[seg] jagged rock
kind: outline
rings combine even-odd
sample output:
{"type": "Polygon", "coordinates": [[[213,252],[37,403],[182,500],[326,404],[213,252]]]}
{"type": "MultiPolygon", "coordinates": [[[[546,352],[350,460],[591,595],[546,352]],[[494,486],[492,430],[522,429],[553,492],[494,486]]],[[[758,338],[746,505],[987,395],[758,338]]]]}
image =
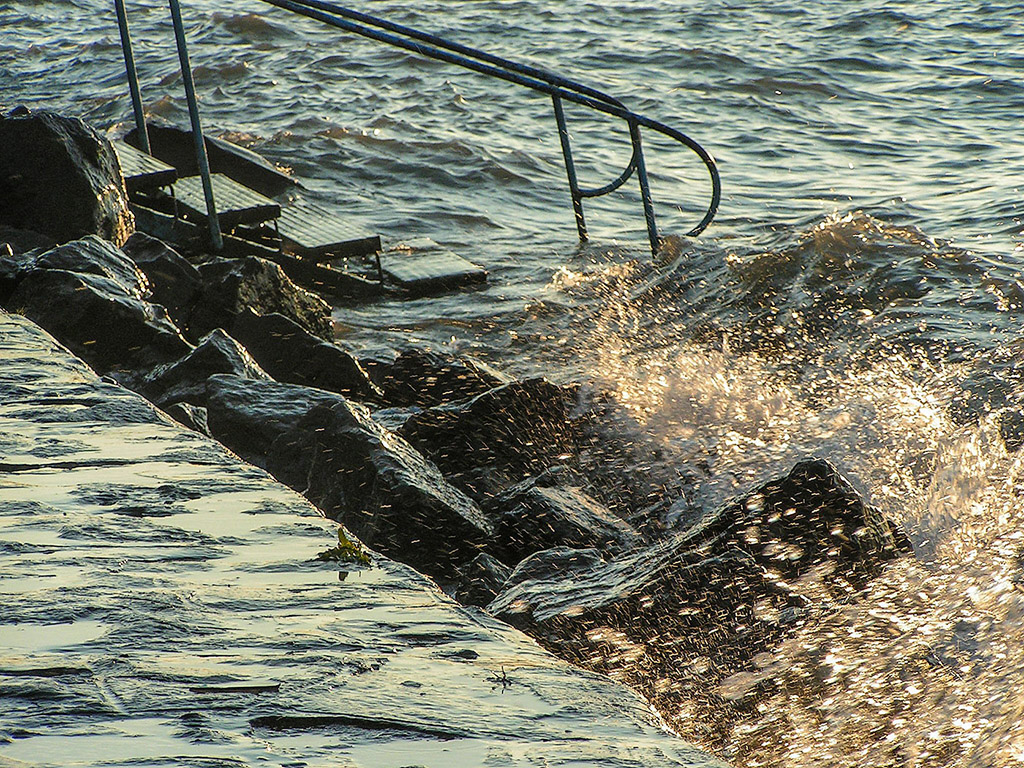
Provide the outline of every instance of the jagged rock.
{"type": "Polygon", "coordinates": [[[208,425],[206,408],[192,405],[186,402],[172,403],[164,409],[167,414],[181,424],[201,434],[211,437],[208,425]]]}
{"type": "Polygon", "coordinates": [[[999,413],[999,425],[1000,435],[1003,440],[1006,450],[1011,453],[1019,450],[1024,444],[1024,412],[1008,408],[999,413]]]}
{"type": "Polygon", "coordinates": [[[480,361],[441,354],[430,350],[412,349],[402,352],[393,363],[379,366],[381,370],[381,385],[388,403],[398,406],[417,406],[428,407],[481,394],[491,389],[510,383],[510,379],[480,361]]]}
{"type": "Polygon", "coordinates": [[[275,442],[268,459],[268,470],[284,482],[303,489],[304,494],[328,516],[340,521],[366,544],[437,578],[456,577],[458,565],[472,559],[494,535],[494,529],[476,504],[445,480],[438,469],[403,439],[374,423],[367,407],[343,400],[333,405],[313,408],[294,428],[275,442]]]}
{"type": "Polygon", "coordinates": [[[164,308],[128,294],[120,283],[103,276],[56,269],[39,269],[28,272],[8,301],[8,308],[26,316],[45,328],[73,352],[88,362],[99,372],[143,368],[168,362],[189,351],[191,347],[168,317],[164,308]]]}
{"type": "Polygon", "coordinates": [[[689,685],[696,691],[712,689],[719,680],[740,669],[757,654],[774,646],[790,629],[853,595],[885,562],[910,549],[904,534],[875,510],[866,506],[848,482],[825,460],[800,461],[789,474],[728,503],[690,529],[652,547],[607,562],[535,568],[529,559],[518,567],[488,610],[588,667],[614,672],[663,706],[672,704],[664,698],[689,685]],[[709,672],[697,677],[682,672],[694,658],[707,659],[709,672]]]}
{"type": "Polygon", "coordinates": [[[618,551],[634,548],[643,543],[641,537],[628,523],[617,517],[577,487],[558,484],[559,473],[548,473],[515,485],[484,503],[484,510],[495,523],[499,551],[507,563],[516,563],[536,552],[560,546],[618,551]]]}
{"type": "Polygon", "coordinates": [[[574,573],[586,574],[605,562],[600,551],[592,548],[579,549],[568,547],[555,547],[534,553],[523,560],[515,567],[506,579],[506,589],[525,582],[546,582],[555,586],[571,581],[574,573]]]}
{"type": "Polygon", "coordinates": [[[134,218],[130,211],[118,158],[111,144],[81,120],[43,111],[34,112],[21,108],[0,116],[0,223],[44,234],[61,243],[93,233],[120,246],[134,230],[134,218]]]}
{"type": "Polygon", "coordinates": [[[153,300],[165,307],[170,315],[180,327],[187,327],[191,310],[202,289],[202,279],[198,270],[186,259],[165,243],[142,232],[135,232],[122,247],[123,252],[144,272],[150,283],[153,300]]]}
{"type": "Polygon", "coordinates": [[[322,390],[266,380],[246,379],[231,375],[217,374],[207,378],[207,416],[211,435],[245,460],[265,467],[268,452],[275,440],[288,431],[314,407],[323,404],[334,404],[343,400],[339,395],[322,390]]]}
{"type": "Polygon", "coordinates": [[[539,378],[504,385],[461,403],[434,407],[411,416],[402,428],[401,434],[424,453],[458,484],[477,498],[486,498],[510,484],[537,474],[575,454],[577,433],[569,417],[577,395],[575,388],[563,387],[539,378]]]}
{"type": "Polygon", "coordinates": [[[480,553],[469,563],[459,569],[459,578],[452,593],[455,599],[464,605],[483,607],[492,602],[512,572],[512,569],[487,553],[480,553]]]}
{"type": "Polygon", "coordinates": [[[261,315],[279,313],[289,318],[314,335],[329,341],[334,337],[330,306],[319,297],[295,285],[277,264],[251,256],[237,259],[218,259],[198,266],[204,285],[201,298],[192,314],[189,331],[193,338],[204,335],[216,327],[231,328],[237,315],[247,308],[261,315]]]}
{"type": "Polygon", "coordinates": [[[52,237],[50,237],[36,232],[0,225],[0,242],[8,245],[12,253],[16,254],[38,249],[47,250],[58,244],[52,237]]]}
{"type": "Polygon", "coordinates": [[[380,390],[368,377],[356,358],[335,344],[327,343],[307,331],[290,319],[280,314],[258,315],[247,308],[237,315],[231,332],[249,351],[257,362],[277,380],[332,391],[359,399],[378,400],[381,396],[380,390]]]}
{"type": "Polygon", "coordinates": [[[271,378],[238,342],[218,328],[204,337],[196,347],[179,360],[158,367],[148,374],[136,389],[161,408],[172,403],[183,402],[206,407],[207,379],[214,374],[229,374],[242,379],[270,380],[271,378]]]}

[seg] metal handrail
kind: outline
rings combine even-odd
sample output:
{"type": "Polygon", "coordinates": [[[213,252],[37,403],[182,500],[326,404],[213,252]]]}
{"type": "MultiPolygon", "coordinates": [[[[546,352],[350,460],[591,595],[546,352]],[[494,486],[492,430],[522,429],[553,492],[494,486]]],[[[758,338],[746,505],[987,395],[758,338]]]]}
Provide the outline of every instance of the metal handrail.
{"type": "Polygon", "coordinates": [[[601,196],[617,190],[636,172],[638,179],[652,253],[659,251],[660,243],[642,145],[641,126],[669,137],[696,153],[709,172],[712,186],[711,200],[702,219],[685,235],[697,236],[710,224],[716,214],[721,196],[721,183],[715,160],[699,143],[668,125],[633,112],[617,99],[598,90],[545,70],[522,64],[364,13],[345,8],[327,0],[260,0],[260,1],[365,37],[541,92],[551,95],[580,241],[588,239],[582,199],[601,196]],[[626,120],[633,152],[628,165],[615,180],[599,188],[584,189],[579,186],[562,101],[568,101],[626,120]]]}

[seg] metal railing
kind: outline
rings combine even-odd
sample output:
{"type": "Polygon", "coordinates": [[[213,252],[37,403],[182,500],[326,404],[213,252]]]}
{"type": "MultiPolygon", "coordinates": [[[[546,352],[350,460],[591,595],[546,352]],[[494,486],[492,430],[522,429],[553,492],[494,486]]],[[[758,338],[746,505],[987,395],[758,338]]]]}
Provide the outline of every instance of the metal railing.
{"type": "MultiPolygon", "coordinates": [[[[652,252],[658,252],[660,243],[642,142],[641,128],[647,128],[671,138],[695,153],[707,169],[711,184],[711,197],[703,218],[685,235],[697,236],[710,224],[717,211],[721,195],[721,183],[715,160],[700,144],[676,129],[632,111],[619,100],[599,90],[536,67],[522,64],[364,13],[345,8],[327,0],[258,0],[264,3],[313,19],[346,31],[549,95],[551,99],[566,170],[576,224],[581,242],[588,239],[582,200],[606,195],[618,189],[636,173],[652,252]],[[570,102],[622,119],[627,124],[632,150],[628,164],[614,180],[602,187],[584,188],[580,186],[575,166],[563,102],[570,102]]],[[[169,0],[173,18],[194,131],[197,136],[198,113],[190,77],[184,77],[188,63],[177,0],[169,0]]],[[[126,22],[123,18],[123,0],[116,0],[125,58],[137,122],[141,111],[126,22]]],[[[206,147],[197,139],[196,149],[202,169],[206,147]]],[[[211,194],[207,202],[211,217],[216,218],[211,194]]],[[[140,134],[146,130],[141,123],[140,134]]]]}

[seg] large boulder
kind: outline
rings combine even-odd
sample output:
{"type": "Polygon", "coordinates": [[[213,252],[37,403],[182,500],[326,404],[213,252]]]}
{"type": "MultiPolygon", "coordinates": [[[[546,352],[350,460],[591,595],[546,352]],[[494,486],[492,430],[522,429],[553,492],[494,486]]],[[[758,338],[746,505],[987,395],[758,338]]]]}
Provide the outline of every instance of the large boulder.
{"type": "Polygon", "coordinates": [[[153,300],[165,307],[170,315],[181,328],[187,327],[192,308],[199,296],[203,285],[199,271],[186,259],[165,243],[142,232],[135,232],[122,247],[123,252],[144,272],[150,283],[153,300]]]}
{"type": "Polygon", "coordinates": [[[258,315],[246,307],[236,318],[232,328],[232,335],[244,345],[263,369],[280,381],[334,391],[360,400],[378,400],[382,397],[379,388],[371,381],[355,357],[335,344],[325,342],[282,314],[258,315]]]}
{"type": "Polygon", "coordinates": [[[528,567],[536,555],[519,566],[487,610],[530,633],[568,658],[602,671],[613,672],[663,706],[672,707],[671,696],[685,689],[698,698],[728,675],[745,668],[757,654],[774,647],[792,629],[850,599],[882,565],[910,548],[903,533],[874,509],[867,507],[849,483],[825,460],[800,461],[787,476],[772,481],[727,504],[691,528],[655,546],[606,562],[561,560],[552,567],[528,567]],[[697,659],[703,672],[692,672],[697,659]]]}
{"type": "Polygon", "coordinates": [[[276,313],[286,316],[311,333],[327,341],[334,337],[330,306],[321,298],[295,285],[277,264],[252,256],[236,259],[217,259],[198,266],[204,285],[201,299],[193,311],[188,331],[193,338],[198,338],[218,327],[229,329],[233,326],[235,318],[247,308],[261,315],[276,313]]]}
{"type": "Polygon", "coordinates": [[[639,534],[626,522],[616,516],[576,486],[559,484],[560,472],[546,472],[540,476],[515,485],[483,503],[484,510],[495,523],[497,534],[497,548],[505,561],[511,564],[517,563],[533,553],[555,547],[592,548],[613,552],[636,548],[643,543],[639,534]]]}
{"type": "Polygon", "coordinates": [[[143,394],[152,402],[163,408],[173,403],[186,402],[195,406],[205,407],[207,398],[207,380],[214,374],[228,374],[243,379],[270,381],[270,376],[258,365],[241,345],[222,330],[218,329],[205,336],[196,347],[179,360],[158,367],[149,373],[136,389],[143,394]]]}
{"type": "Polygon", "coordinates": [[[144,368],[168,362],[188,352],[191,347],[168,317],[164,308],[130,294],[121,283],[105,276],[57,269],[37,269],[29,271],[8,300],[8,308],[29,318],[46,329],[76,354],[102,373],[144,368]]]}
{"type": "Polygon", "coordinates": [[[424,453],[458,484],[477,498],[487,498],[508,485],[538,474],[574,455],[577,447],[577,431],[570,417],[578,395],[574,388],[556,385],[544,379],[539,378],[509,384],[490,390],[467,401],[435,407],[412,415],[401,428],[401,434],[424,453]]]}
{"type": "Polygon", "coordinates": [[[266,467],[280,479],[298,488],[327,515],[341,522],[369,546],[437,578],[450,579],[456,577],[458,566],[473,559],[494,535],[493,527],[475,503],[447,482],[436,467],[402,438],[375,423],[367,407],[343,400],[337,404],[315,407],[273,446],[266,467]]]}
{"type": "Polygon", "coordinates": [[[119,161],[111,144],[83,121],[44,111],[33,112],[20,108],[0,116],[0,214],[0,223],[45,234],[58,242],[73,240],[92,233],[121,246],[134,230],[134,218],[130,211],[119,161]]]}
{"type": "Polygon", "coordinates": [[[468,358],[451,356],[425,349],[411,349],[403,352],[391,363],[378,366],[380,370],[381,387],[384,391],[387,402],[396,406],[414,406],[429,407],[482,394],[497,387],[510,383],[510,379],[481,362],[468,358]]]}
{"type": "Polygon", "coordinates": [[[287,432],[315,406],[323,404],[334,404],[343,400],[339,395],[322,390],[266,380],[246,378],[227,374],[215,374],[206,380],[207,393],[206,402],[208,427],[214,437],[245,460],[260,466],[265,466],[268,452],[275,441],[287,432]]]}

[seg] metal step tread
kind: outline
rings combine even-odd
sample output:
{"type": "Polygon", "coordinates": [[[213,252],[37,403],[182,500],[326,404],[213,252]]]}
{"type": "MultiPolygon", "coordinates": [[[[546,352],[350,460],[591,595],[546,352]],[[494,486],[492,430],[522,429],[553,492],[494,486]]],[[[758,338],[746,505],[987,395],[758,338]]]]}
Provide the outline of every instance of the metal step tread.
{"type": "Polygon", "coordinates": [[[382,257],[382,267],[385,274],[403,289],[418,293],[453,288],[485,281],[488,273],[484,269],[427,238],[419,238],[408,242],[384,253],[382,257]]]}
{"type": "MultiPolygon", "coordinates": [[[[229,229],[241,224],[257,224],[278,218],[281,214],[281,205],[274,201],[222,174],[211,174],[211,181],[219,220],[222,228],[229,229]]],[[[175,186],[179,209],[202,219],[206,218],[206,204],[201,176],[190,176],[179,179],[175,186]]]]}
{"type": "Polygon", "coordinates": [[[119,159],[127,190],[133,192],[148,189],[156,189],[173,184],[177,178],[177,172],[175,168],[119,139],[112,142],[119,159]]]}
{"type": "Polygon", "coordinates": [[[337,214],[317,204],[304,200],[298,200],[283,206],[278,221],[278,228],[286,251],[305,257],[327,256],[340,257],[363,255],[374,253],[381,249],[380,236],[363,231],[337,214]]]}

